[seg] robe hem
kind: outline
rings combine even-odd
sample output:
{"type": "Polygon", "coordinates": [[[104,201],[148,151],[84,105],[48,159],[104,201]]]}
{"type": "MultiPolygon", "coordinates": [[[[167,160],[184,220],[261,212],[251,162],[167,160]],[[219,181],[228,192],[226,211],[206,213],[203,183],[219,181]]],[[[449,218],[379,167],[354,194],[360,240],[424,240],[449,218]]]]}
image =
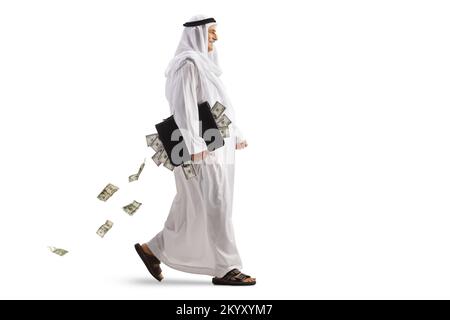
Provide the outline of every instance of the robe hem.
{"type": "Polygon", "coordinates": [[[147,244],[150,249],[157,258],[163,263],[169,267],[176,270],[184,272],[196,274],[205,275],[216,277],[222,277],[230,271],[236,268],[240,270],[242,269],[242,265],[234,265],[227,268],[223,269],[218,272],[212,268],[202,267],[195,267],[187,266],[176,264],[169,262],[165,255],[161,252],[157,244],[154,244],[152,239],[147,244]]]}

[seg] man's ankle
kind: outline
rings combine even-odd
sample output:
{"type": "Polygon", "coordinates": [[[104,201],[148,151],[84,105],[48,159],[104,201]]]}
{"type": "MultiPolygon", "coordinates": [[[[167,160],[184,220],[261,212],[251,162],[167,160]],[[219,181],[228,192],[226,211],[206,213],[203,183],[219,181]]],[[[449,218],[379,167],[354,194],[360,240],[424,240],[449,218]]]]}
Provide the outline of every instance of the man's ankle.
{"type": "Polygon", "coordinates": [[[150,249],[146,244],[142,244],[141,247],[142,247],[144,252],[149,255],[153,255],[152,256],[154,255],[150,249]]]}

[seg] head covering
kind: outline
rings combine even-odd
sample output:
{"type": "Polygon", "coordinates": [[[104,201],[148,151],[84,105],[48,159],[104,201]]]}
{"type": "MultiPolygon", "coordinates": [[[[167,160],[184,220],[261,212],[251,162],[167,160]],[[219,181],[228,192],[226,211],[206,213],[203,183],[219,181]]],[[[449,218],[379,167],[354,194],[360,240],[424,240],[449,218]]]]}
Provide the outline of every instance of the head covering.
{"type": "Polygon", "coordinates": [[[217,25],[216,21],[206,20],[211,18],[205,15],[196,15],[183,25],[185,25],[181,38],[173,59],[170,62],[165,72],[166,78],[166,96],[169,101],[172,101],[173,89],[176,82],[180,80],[176,75],[176,71],[180,69],[189,59],[198,67],[199,78],[203,88],[210,88],[215,87],[218,96],[201,97],[205,100],[211,99],[209,102],[212,107],[217,100],[226,107],[225,112],[232,122],[239,137],[241,134],[235,123],[235,116],[234,109],[228,96],[225,87],[220,78],[222,71],[219,65],[217,49],[214,45],[212,52],[208,52],[208,28],[212,25],[217,25]],[[200,25],[198,21],[202,21],[200,25]]]}
{"type": "Polygon", "coordinates": [[[183,26],[187,27],[191,27],[200,25],[205,24],[212,22],[216,22],[217,21],[213,18],[209,18],[200,20],[193,21],[189,21],[183,24],[183,26]]]}
{"type": "Polygon", "coordinates": [[[219,65],[217,50],[215,47],[211,52],[208,52],[208,28],[213,25],[217,25],[214,19],[204,15],[196,15],[183,25],[185,25],[180,41],[175,53],[174,57],[170,62],[165,73],[166,77],[170,77],[189,59],[193,61],[199,69],[199,71],[207,76],[208,74],[212,73],[216,76],[221,76],[222,71],[219,65]]]}

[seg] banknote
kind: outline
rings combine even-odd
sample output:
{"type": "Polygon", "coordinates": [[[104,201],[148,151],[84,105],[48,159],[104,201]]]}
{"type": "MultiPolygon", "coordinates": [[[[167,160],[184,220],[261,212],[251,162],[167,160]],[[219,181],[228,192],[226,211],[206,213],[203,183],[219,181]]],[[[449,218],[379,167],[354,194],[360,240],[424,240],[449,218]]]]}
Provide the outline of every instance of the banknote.
{"type": "Polygon", "coordinates": [[[143,170],[145,166],[145,158],[144,161],[141,165],[139,169],[138,173],[134,174],[129,176],[129,182],[132,182],[138,180],[140,175],[143,170]]]}
{"type": "Polygon", "coordinates": [[[108,220],[97,230],[97,234],[101,237],[103,238],[106,233],[112,228],[113,224],[113,222],[108,220]]]}
{"type": "Polygon", "coordinates": [[[48,247],[50,251],[60,256],[63,256],[68,253],[68,251],[64,249],[54,247],[50,247],[50,246],[48,247]]]}
{"type": "Polygon", "coordinates": [[[223,114],[221,117],[216,120],[217,125],[219,128],[222,127],[227,127],[230,123],[231,125],[231,120],[225,115],[227,114],[223,114]]]}
{"type": "Polygon", "coordinates": [[[187,180],[188,179],[195,177],[196,175],[195,169],[193,164],[191,163],[193,162],[187,162],[182,164],[182,169],[187,180]]]}
{"type": "Polygon", "coordinates": [[[170,170],[173,171],[175,167],[173,166],[169,159],[167,159],[164,163],[164,167],[165,167],[170,170]]]}
{"type": "Polygon", "coordinates": [[[217,128],[219,129],[221,134],[224,137],[222,138],[230,137],[229,128],[230,127],[219,127],[221,128],[217,128]]]}
{"type": "Polygon", "coordinates": [[[164,150],[163,149],[159,157],[158,161],[161,163],[166,163],[164,162],[168,159],[168,155],[166,151],[164,150]]]}
{"type": "Polygon", "coordinates": [[[133,201],[133,202],[123,207],[123,209],[128,215],[132,216],[139,208],[139,207],[143,204],[136,201],[133,201]]]}
{"type": "Polygon", "coordinates": [[[150,147],[151,147],[151,146],[156,139],[158,138],[158,134],[156,133],[152,134],[146,136],[147,146],[150,147]]]}
{"type": "Polygon", "coordinates": [[[157,166],[160,166],[161,162],[162,164],[160,157],[161,159],[161,156],[164,150],[160,150],[158,151],[152,156],[152,160],[154,161],[157,166]]]}
{"type": "Polygon", "coordinates": [[[119,188],[109,183],[101,192],[97,197],[99,200],[103,201],[107,201],[119,188]]]}
{"type": "Polygon", "coordinates": [[[151,144],[150,147],[152,147],[156,152],[163,149],[163,145],[161,141],[157,136],[151,144]]]}
{"type": "Polygon", "coordinates": [[[217,101],[212,108],[211,111],[214,118],[214,119],[218,119],[222,114],[226,108],[226,107],[222,105],[222,104],[217,101]]]}

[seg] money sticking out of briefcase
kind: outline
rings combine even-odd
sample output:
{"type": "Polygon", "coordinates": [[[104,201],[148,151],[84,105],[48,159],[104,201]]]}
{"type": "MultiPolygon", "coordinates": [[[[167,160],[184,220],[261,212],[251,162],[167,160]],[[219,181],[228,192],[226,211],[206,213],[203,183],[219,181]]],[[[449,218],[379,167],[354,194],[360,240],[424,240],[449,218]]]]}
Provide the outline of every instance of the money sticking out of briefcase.
{"type": "MultiPolygon", "coordinates": [[[[198,104],[198,109],[200,129],[201,136],[205,142],[209,152],[213,151],[225,145],[224,137],[219,128],[217,123],[224,123],[228,126],[231,121],[222,113],[226,108],[217,101],[212,109],[207,101],[198,104]],[[222,122],[224,117],[226,118],[226,122],[222,122]]],[[[191,160],[191,156],[188,152],[187,146],[183,139],[183,136],[176,123],[173,115],[155,125],[158,135],[159,140],[161,141],[170,161],[173,166],[178,166],[191,160]]]]}

